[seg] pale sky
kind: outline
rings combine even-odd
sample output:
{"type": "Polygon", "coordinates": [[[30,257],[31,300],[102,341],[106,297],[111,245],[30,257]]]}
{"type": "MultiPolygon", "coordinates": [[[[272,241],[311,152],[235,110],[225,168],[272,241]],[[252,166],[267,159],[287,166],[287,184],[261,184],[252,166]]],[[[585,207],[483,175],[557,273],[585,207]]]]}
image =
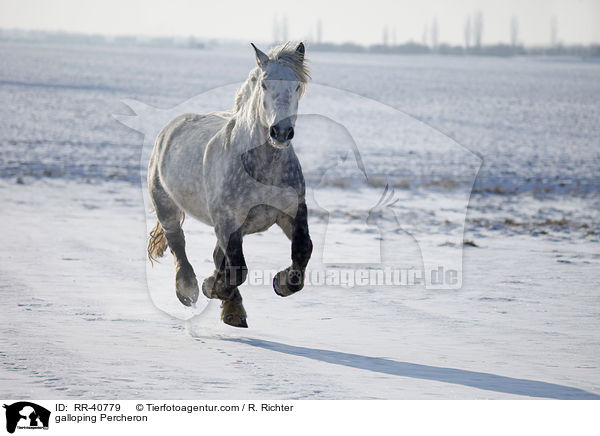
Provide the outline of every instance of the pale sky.
{"type": "Polygon", "coordinates": [[[112,35],[187,36],[266,42],[273,39],[274,17],[287,17],[289,39],[302,39],[315,35],[318,19],[322,21],[322,40],[329,42],[352,42],[370,44],[382,42],[383,27],[389,27],[390,38],[395,33],[397,42],[412,40],[420,42],[426,25],[429,29],[433,20],[437,17],[439,41],[455,44],[464,44],[464,25],[469,15],[480,9],[484,18],[483,43],[510,42],[510,18],[515,15],[519,24],[519,40],[527,45],[549,44],[552,16],[556,17],[558,28],[558,40],[564,43],[600,43],[600,0],[457,0],[451,1],[431,0],[409,1],[375,0],[347,1],[305,0],[251,0],[240,2],[221,0],[200,1],[194,0],[0,0],[0,28],[13,28],[55,30],[112,35]]]}

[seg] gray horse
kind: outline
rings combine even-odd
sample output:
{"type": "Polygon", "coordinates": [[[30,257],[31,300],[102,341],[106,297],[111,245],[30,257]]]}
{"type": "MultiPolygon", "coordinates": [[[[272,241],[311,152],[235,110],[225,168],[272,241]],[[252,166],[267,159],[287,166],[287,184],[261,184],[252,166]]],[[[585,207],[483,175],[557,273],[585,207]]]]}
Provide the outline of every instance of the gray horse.
{"type": "Polygon", "coordinates": [[[277,223],[291,242],[292,265],[276,274],[273,280],[274,291],[281,296],[288,296],[302,289],[304,282],[304,272],[312,251],[312,244],[308,230],[305,197],[305,183],[300,164],[291,144],[296,120],[299,100],[303,94],[310,76],[304,57],[304,44],[287,44],[272,49],[267,55],[253,45],[258,66],[250,72],[249,76],[236,95],[234,108],[230,111],[205,114],[184,114],[171,121],[158,135],[149,164],[148,184],[158,221],[150,236],[147,253],[151,261],[162,256],[168,245],[174,257],[176,272],[176,296],[187,307],[197,302],[199,292],[198,283],[193,269],[187,258],[182,224],[185,213],[216,229],[217,243],[213,253],[215,273],[203,281],[202,289],[205,296],[223,300],[221,319],[227,324],[238,327],[247,327],[246,314],[238,287],[246,280],[247,270],[242,248],[243,235],[264,231],[277,223]]]}

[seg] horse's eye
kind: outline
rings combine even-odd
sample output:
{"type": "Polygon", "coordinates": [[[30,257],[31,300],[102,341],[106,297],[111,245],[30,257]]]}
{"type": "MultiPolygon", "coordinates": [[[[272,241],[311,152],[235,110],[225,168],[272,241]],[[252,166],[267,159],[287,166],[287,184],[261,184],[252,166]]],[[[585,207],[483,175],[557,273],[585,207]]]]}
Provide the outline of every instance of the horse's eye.
{"type": "Polygon", "coordinates": [[[262,81],[261,86],[263,90],[267,90],[267,87],[265,83],[263,82],[262,81]]]}
{"type": "Polygon", "coordinates": [[[300,84],[299,84],[296,89],[296,93],[297,92],[300,90],[301,86],[300,84]]]}

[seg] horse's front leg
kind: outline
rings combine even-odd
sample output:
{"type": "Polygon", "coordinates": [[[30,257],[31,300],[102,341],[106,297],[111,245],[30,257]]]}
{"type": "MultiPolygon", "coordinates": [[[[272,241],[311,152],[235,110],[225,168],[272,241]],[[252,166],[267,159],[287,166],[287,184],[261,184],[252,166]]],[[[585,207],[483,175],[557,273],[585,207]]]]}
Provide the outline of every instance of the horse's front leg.
{"type": "Polygon", "coordinates": [[[284,270],[276,274],[273,281],[273,286],[276,293],[283,297],[288,296],[301,290],[304,285],[304,280],[305,270],[311,255],[313,246],[309,233],[307,219],[307,208],[305,202],[301,202],[298,207],[296,216],[293,218],[286,214],[281,215],[277,222],[291,241],[291,249],[292,265],[284,270]]]}
{"type": "Polygon", "coordinates": [[[242,241],[242,236],[240,231],[229,232],[224,230],[223,226],[216,226],[218,242],[213,254],[216,269],[213,275],[205,280],[202,287],[204,293],[207,297],[220,299],[223,301],[221,318],[227,324],[237,327],[248,327],[246,320],[247,316],[242,303],[242,297],[237,287],[245,281],[247,274],[247,268],[243,254],[242,241]]]}

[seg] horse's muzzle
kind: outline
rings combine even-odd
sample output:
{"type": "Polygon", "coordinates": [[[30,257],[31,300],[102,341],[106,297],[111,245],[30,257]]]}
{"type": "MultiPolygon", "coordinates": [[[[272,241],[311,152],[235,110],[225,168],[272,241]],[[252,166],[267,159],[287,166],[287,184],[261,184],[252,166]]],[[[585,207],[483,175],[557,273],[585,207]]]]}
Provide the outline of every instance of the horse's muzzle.
{"type": "Polygon", "coordinates": [[[294,136],[294,128],[289,117],[271,126],[269,130],[269,137],[273,140],[274,144],[279,143],[282,148],[287,146],[291,140],[294,136]]]}

